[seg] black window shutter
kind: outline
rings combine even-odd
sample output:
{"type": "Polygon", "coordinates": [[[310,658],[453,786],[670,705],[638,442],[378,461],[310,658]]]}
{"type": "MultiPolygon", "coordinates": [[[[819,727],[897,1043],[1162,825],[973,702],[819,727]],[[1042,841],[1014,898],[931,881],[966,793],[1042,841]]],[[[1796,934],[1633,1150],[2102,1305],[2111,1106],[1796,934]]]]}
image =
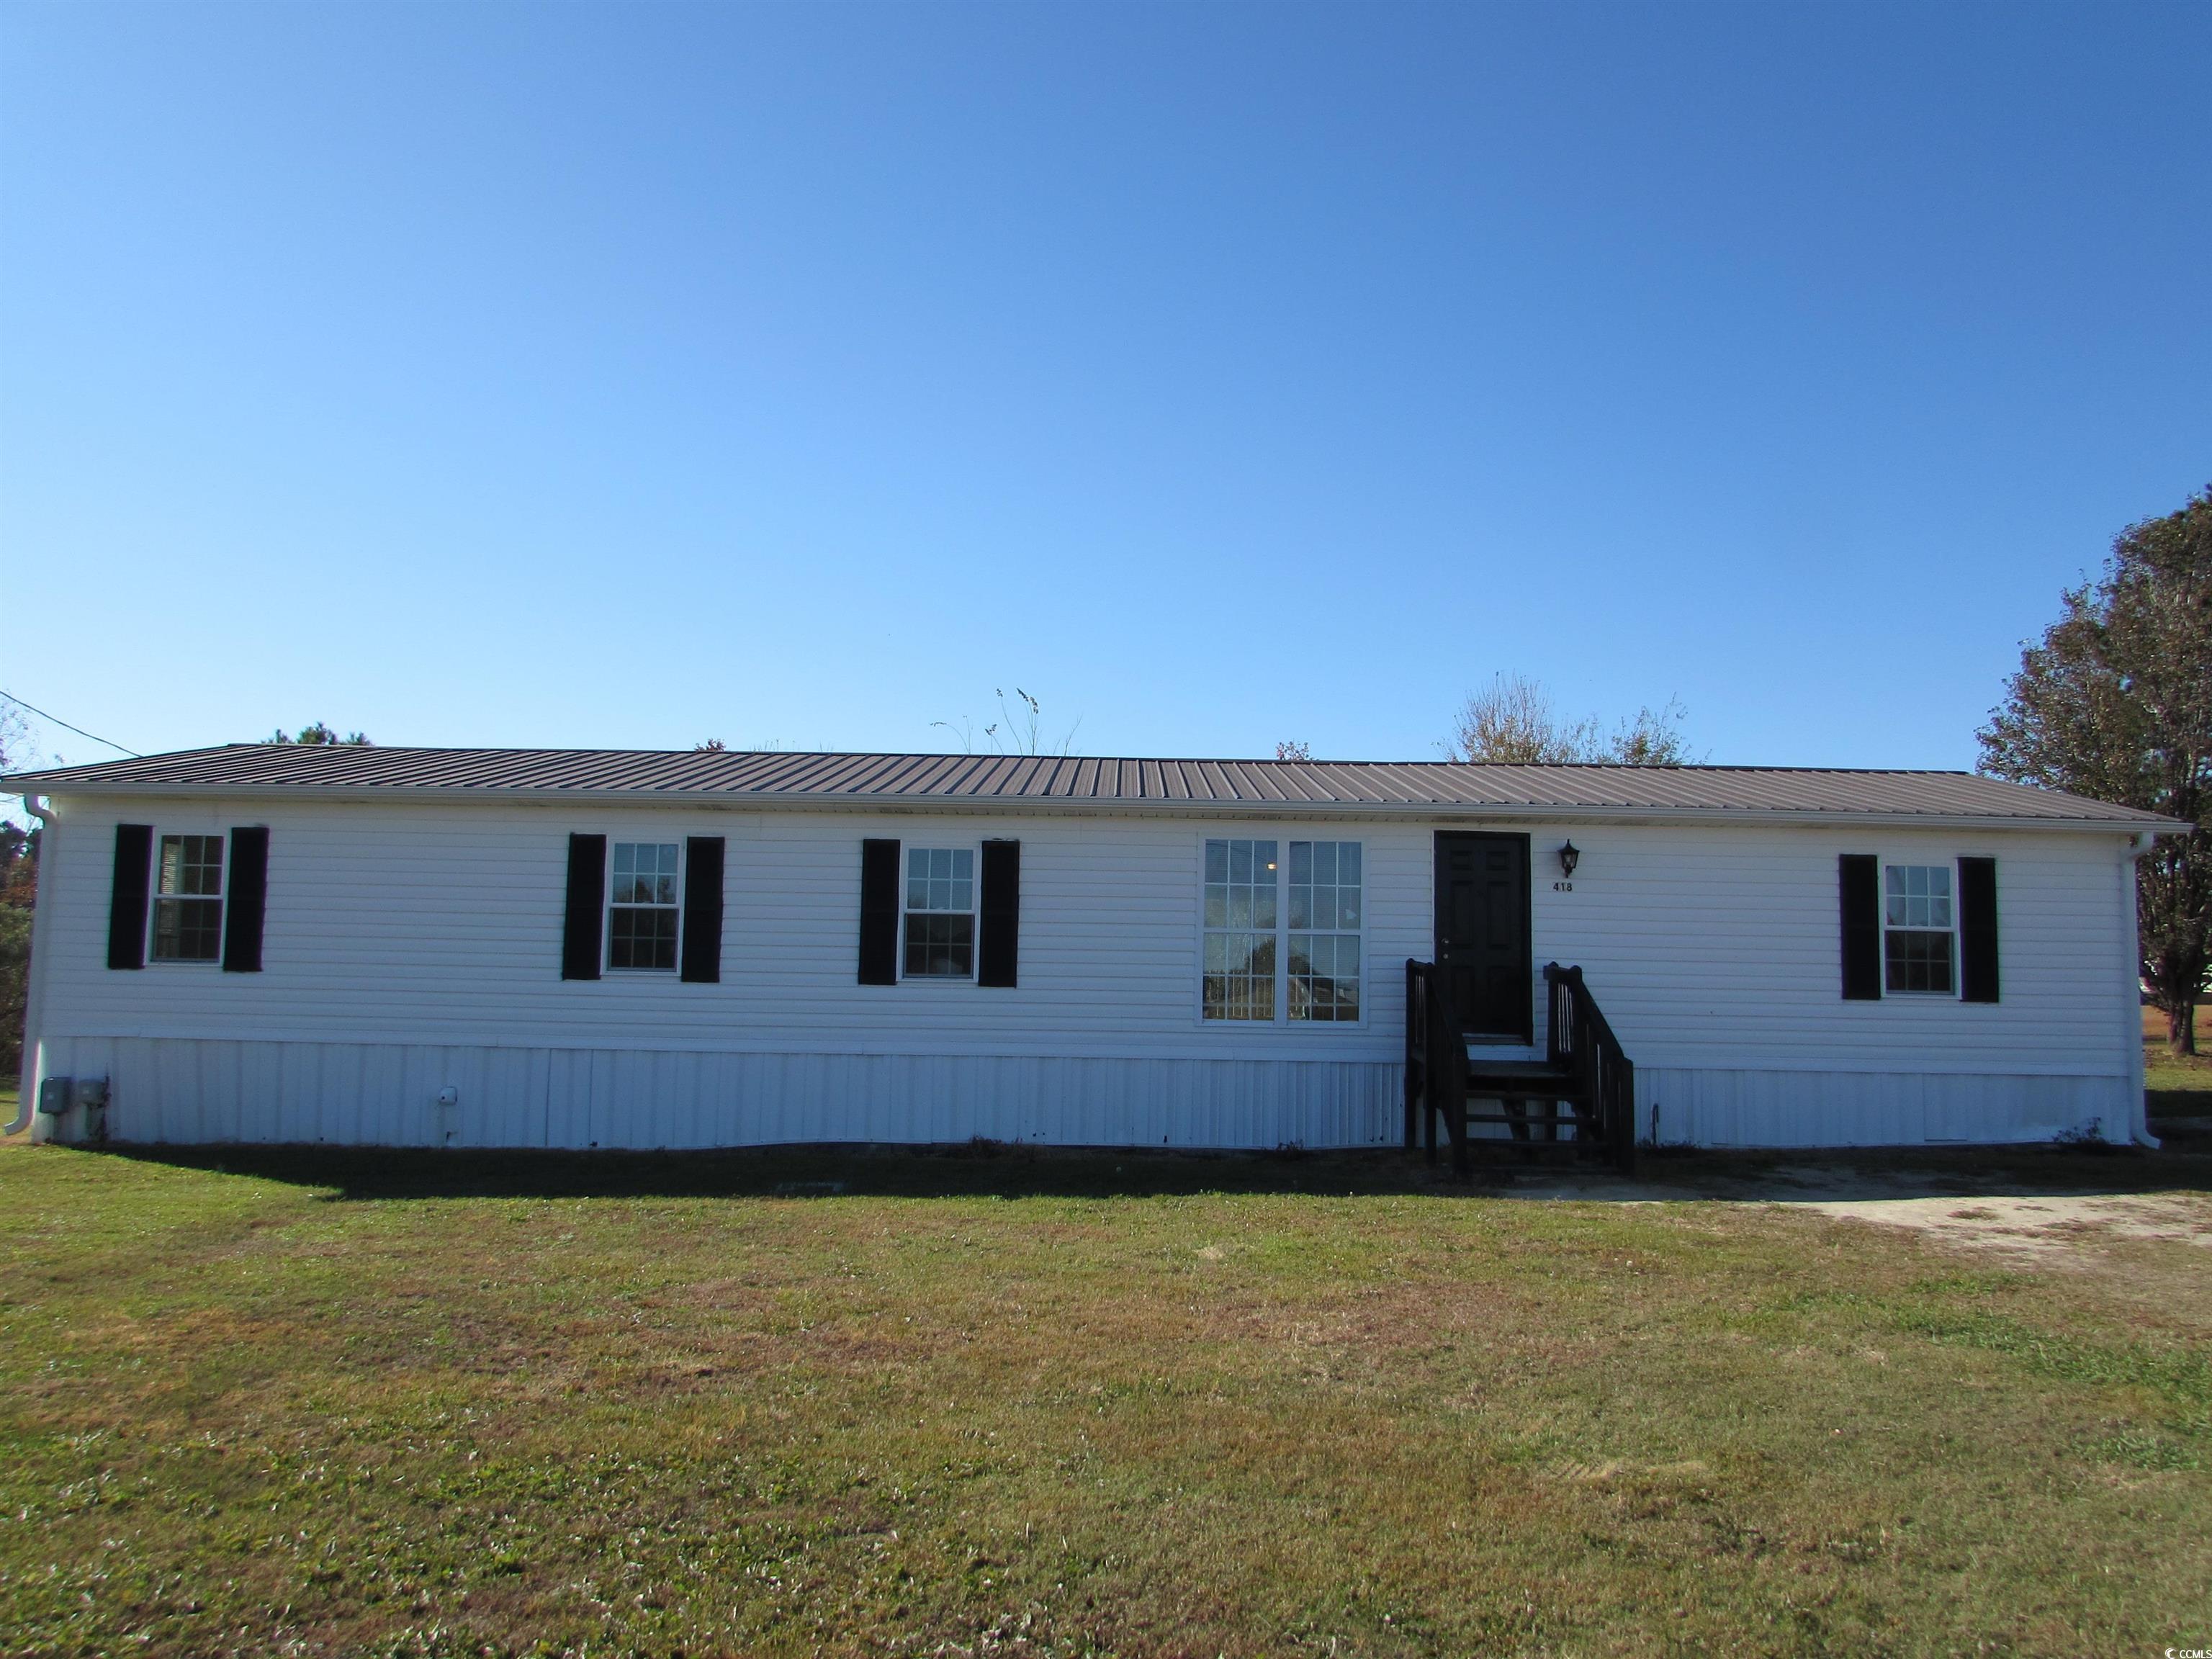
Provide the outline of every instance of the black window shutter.
{"type": "Polygon", "coordinates": [[[896,981],[900,842],[894,839],[864,839],[862,848],[858,982],[863,984],[893,984],[896,981]]]}
{"type": "Polygon", "coordinates": [[[1959,860],[1962,1001],[1996,1004],[1999,1000],[1999,963],[1996,860],[1992,858],[1962,858],[1959,860]]]}
{"type": "Polygon", "coordinates": [[[1842,978],[1842,995],[1844,1000],[1880,1000],[1882,992],[1881,934],[1878,860],[1875,855],[1843,854],[1838,859],[1842,978]]]}
{"type": "Polygon", "coordinates": [[[718,983],[720,980],[724,902],[725,837],[692,836],[686,841],[680,972],[680,979],[684,982],[718,983]]]}
{"type": "Polygon", "coordinates": [[[1013,988],[1017,983],[1020,874],[1020,842],[1016,840],[985,840],[981,844],[980,939],[978,982],[980,986],[1013,988]]]}
{"type": "Polygon", "coordinates": [[[566,908],[562,969],[562,979],[596,980],[601,978],[601,953],[606,850],[605,836],[574,834],[569,836],[566,908]]]}
{"type": "Polygon", "coordinates": [[[264,827],[233,828],[230,832],[229,860],[222,966],[224,972],[261,972],[266,900],[266,878],[270,830],[264,827]]]}
{"type": "Polygon", "coordinates": [[[144,966],[152,836],[151,825],[118,823],[116,827],[112,886],[107,965],[110,969],[139,969],[144,966]]]}

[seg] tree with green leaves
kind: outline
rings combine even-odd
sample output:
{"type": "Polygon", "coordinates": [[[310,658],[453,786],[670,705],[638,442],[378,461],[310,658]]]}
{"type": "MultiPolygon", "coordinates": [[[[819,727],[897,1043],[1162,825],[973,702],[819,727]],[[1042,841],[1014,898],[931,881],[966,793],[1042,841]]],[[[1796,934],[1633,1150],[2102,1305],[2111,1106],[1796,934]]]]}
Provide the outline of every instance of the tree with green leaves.
{"type": "Polygon", "coordinates": [[[2212,805],[2212,486],[2176,512],[2130,526],[2118,537],[2100,576],[2061,594],[2061,617],[2023,652],[2021,667],[2008,682],[2004,701],[1978,734],[1984,774],[2174,816],[2197,826],[2190,834],[2162,836],[2136,866],[2142,980],[2168,1020],[2169,1044],[2178,1053],[2196,1053],[2194,1017],[2212,962],[2212,833],[2203,822],[2212,805]]]}
{"type": "Polygon", "coordinates": [[[318,721],[301,727],[296,736],[289,735],[280,726],[265,742],[275,744],[349,746],[373,746],[371,740],[363,733],[357,731],[343,737],[325,723],[318,721]]]}

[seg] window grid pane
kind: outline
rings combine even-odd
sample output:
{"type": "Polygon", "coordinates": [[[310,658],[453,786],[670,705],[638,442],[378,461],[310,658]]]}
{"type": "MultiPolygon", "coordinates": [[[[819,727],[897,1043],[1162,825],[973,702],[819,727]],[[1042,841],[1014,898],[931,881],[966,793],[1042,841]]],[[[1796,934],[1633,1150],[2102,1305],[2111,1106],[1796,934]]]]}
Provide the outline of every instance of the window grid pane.
{"type": "Polygon", "coordinates": [[[656,906],[624,906],[613,910],[611,928],[610,965],[612,969],[669,971],[676,967],[678,933],[678,911],[656,906]]]}
{"type": "Polygon", "coordinates": [[[612,848],[608,966],[613,970],[672,971],[676,969],[679,925],[680,846],[674,843],[617,843],[612,848]]]}
{"type": "Polygon", "coordinates": [[[908,858],[906,908],[910,912],[949,913],[972,913],[974,907],[974,849],[909,848],[908,858]]]}
{"type": "Polygon", "coordinates": [[[166,836],[161,838],[156,893],[164,896],[216,896],[220,895],[223,837],[219,836],[166,836]]]}
{"type": "Polygon", "coordinates": [[[910,912],[905,919],[904,977],[968,978],[973,974],[974,916],[923,912],[910,912]]]}
{"type": "Polygon", "coordinates": [[[1892,866],[1886,868],[1886,923],[1891,927],[1948,930],[1951,927],[1951,870],[1947,866],[1892,866]]]}
{"type": "Polygon", "coordinates": [[[1886,988],[1891,992],[1950,994],[1953,990],[1953,937],[1949,933],[1894,930],[1887,934],[1885,945],[1886,988]]]}
{"type": "Polygon", "coordinates": [[[1203,1011],[1205,1018],[1238,1021],[1271,1021],[1274,1018],[1275,943],[1273,934],[1223,932],[1208,933],[1206,941],[1206,967],[1203,978],[1203,1011]]]}
{"type": "Polygon", "coordinates": [[[1206,842],[1203,884],[1204,960],[1201,978],[1201,1015],[1206,1020],[1273,1022],[1276,1016],[1277,929],[1279,923],[1279,845],[1273,840],[1222,839],[1206,842]]]}
{"type": "Polygon", "coordinates": [[[220,899],[161,897],[156,901],[153,955],[159,960],[184,961],[213,961],[219,957],[222,907],[220,899]]]}
{"type": "Polygon", "coordinates": [[[1362,897],[1362,848],[1358,842],[1294,842],[1290,844],[1289,951],[1288,1017],[1294,1021],[1333,1022],[1357,1021],[1360,1017],[1362,897]]]}

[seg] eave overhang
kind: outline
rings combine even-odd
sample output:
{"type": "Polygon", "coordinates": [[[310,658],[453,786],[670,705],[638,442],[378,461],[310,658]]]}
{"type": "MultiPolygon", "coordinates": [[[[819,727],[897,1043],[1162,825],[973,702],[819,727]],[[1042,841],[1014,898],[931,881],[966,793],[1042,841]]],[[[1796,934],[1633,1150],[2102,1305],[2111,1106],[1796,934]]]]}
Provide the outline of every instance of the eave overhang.
{"type": "MultiPolygon", "coordinates": [[[[397,806],[521,806],[584,810],[604,806],[738,813],[789,811],[890,816],[975,816],[994,817],[1168,817],[1202,821],[1332,820],[1643,825],[1695,825],[1836,829],[1911,829],[1967,832],[2152,835],[2186,833],[2192,824],[2149,813],[2106,818],[1731,807],[1656,807],[1646,805],[1229,800],[769,792],[750,793],[657,789],[409,787],[401,786],[94,783],[81,781],[40,788],[34,775],[19,781],[58,803],[85,799],[374,804],[397,806]]],[[[0,778],[0,789],[17,787],[17,778],[0,778]]]]}

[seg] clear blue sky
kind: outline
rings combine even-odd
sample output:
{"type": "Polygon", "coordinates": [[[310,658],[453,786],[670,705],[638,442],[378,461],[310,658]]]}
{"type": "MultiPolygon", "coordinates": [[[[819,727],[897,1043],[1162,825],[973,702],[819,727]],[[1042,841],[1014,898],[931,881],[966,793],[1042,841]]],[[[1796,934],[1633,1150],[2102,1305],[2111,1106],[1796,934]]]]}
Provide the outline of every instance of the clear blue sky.
{"type": "MultiPolygon", "coordinates": [[[[1462,695],[1500,669],[1540,677],[1573,714],[1681,698],[1694,741],[1719,762],[1962,766],[2019,646],[2127,521],[2176,508],[2212,476],[2212,7],[929,7],[14,6],[0,27],[0,687],[141,750],[250,738],[318,717],[394,744],[929,748],[1018,683],[1089,753],[1260,754],[1297,737],[1327,757],[1431,757],[1462,695]]],[[[42,726],[48,756],[107,752],[42,726]]]]}

